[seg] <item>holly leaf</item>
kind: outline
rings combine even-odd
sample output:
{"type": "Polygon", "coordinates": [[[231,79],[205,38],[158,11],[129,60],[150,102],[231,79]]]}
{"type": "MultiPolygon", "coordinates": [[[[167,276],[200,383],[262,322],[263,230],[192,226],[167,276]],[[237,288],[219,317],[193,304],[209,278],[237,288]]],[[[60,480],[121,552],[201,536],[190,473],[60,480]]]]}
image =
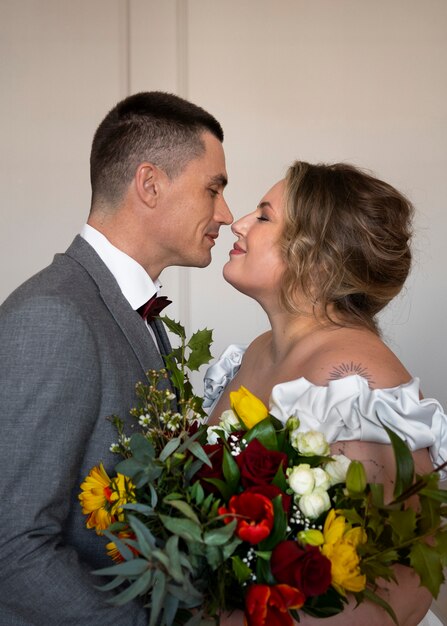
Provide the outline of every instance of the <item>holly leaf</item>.
{"type": "Polygon", "coordinates": [[[391,511],[389,514],[389,521],[392,528],[396,543],[403,542],[414,537],[414,533],[416,528],[416,512],[412,509],[391,511]]]}
{"type": "Polygon", "coordinates": [[[178,336],[183,340],[186,338],[185,328],[181,324],[166,316],[159,316],[163,322],[172,333],[178,336]]]}
{"type": "Polygon", "coordinates": [[[241,584],[245,583],[250,577],[252,574],[252,570],[243,562],[239,556],[233,556],[231,560],[232,560],[232,568],[238,582],[241,584]]]}
{"type": "Polygon", "coordinates": [[[435,536],[437,550],[440,555],[443,562],[444,566],[447,566],[447,530],[440,530],[435,536]]]}
{"type": "Polygon", "coordinates": [[[201,366],[209,362],[212,357],[210,350],[210,346],[212,342],[212,330],[204,329],[193,334],[187,345],[191,351],[189,356],[186,362],[186,366],[192,371],[198,370],[201,366]]]}
{"type": "Polygon", "coordinates": [[[421,580],[421,584],[429,590],[433,597],[437,598],[440,587],[443,581],[443,576],[441,556],[436,549],[424,543],[419,542],[413,545],[410,551],[410,559],[411,565],[419,576],[421,580]]]}

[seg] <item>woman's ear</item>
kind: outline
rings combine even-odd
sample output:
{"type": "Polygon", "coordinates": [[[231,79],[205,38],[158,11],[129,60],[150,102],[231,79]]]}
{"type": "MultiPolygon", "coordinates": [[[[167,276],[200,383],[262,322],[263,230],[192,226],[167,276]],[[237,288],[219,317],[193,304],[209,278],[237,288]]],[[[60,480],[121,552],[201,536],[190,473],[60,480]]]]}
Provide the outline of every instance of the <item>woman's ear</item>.
{"type": "Polygon", "coordinates": [[[138,167],[135,174],[135,188],[139,198],[144,204],[150,208],[155,208],[159,199],[160,193],[160,179],[163,173],[159,168],[152,164],[147,162],[143,162],[138,167]]]}

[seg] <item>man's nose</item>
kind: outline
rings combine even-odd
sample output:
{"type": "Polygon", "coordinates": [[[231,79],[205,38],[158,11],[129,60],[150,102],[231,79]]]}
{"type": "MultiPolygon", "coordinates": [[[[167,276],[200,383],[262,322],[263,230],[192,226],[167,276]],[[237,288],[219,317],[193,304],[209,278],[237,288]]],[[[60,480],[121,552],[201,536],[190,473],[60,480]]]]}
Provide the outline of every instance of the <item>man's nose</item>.
{"type": "Polygon", "coordinates": [[[228,225],[233,222],[233,216],[229,208],[227,203],[223,197],[220,202],[219,202],[215,217],[217,222],[228,225]]]}

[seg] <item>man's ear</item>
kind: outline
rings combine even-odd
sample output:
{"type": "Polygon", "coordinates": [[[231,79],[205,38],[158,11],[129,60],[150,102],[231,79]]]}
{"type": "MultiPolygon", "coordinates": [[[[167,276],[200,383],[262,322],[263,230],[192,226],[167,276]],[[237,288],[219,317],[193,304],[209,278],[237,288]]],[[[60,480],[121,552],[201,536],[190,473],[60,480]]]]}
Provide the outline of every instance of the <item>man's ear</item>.
{"type": "Polygon", "coordinates": [[[135,174],[135,189],[141,201],[150,208],[155,208],[159,199],[161,178],[164,174],[159,168],[152,164],[147,162],[143,162],[138,167],[135,174]]]}

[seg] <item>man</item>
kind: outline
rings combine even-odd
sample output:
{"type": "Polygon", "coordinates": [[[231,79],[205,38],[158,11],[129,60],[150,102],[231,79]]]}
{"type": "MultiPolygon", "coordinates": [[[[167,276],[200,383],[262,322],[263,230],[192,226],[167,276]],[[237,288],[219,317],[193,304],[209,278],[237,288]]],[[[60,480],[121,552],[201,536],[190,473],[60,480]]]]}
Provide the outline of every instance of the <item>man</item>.
{"type": "Polygon", "coordinates": [[[1,626],[104,625],[147,625],[147,612],[138,601],[119,609],[107,604],[107,594],[93,588],[99,581],[89,572],[110,563],[104,552],[105,540],[86,528],[78,497],[80,484],[91,468],[102,460],[109,471],[119,459],[108,451],[117,434],[107,417],[115,414],[125,419],[135,402],[134,385],[148,369],[164,367],[161,354],[170,348],[161,322],[148,326],[136,311],[157,292],[159,275],[168,265],[207,267],[221,225],[232,223],[232,216],[222,194],[227,181],[220,123],[204,110],[173,95],[155,92],[134,95],[115,105],[97,129],[91,151],[92,204],[88,222],[64,255],[56,255],[52,264],[21,286],[5,301],[0,310],[0,406],[1,420],[0,469],[1,517],[0,548],[0,622],[1,626]]]}

